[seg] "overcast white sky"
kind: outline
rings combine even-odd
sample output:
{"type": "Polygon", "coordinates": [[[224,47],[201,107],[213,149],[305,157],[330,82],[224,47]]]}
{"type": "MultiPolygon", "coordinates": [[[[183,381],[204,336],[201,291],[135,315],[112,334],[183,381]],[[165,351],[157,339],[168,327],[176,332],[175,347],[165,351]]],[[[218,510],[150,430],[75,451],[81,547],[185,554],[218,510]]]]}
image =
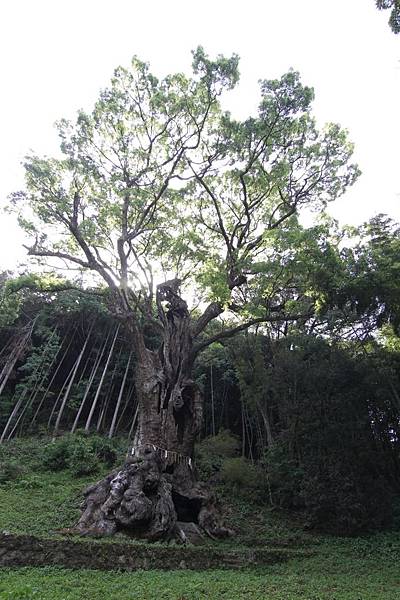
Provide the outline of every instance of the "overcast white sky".
{"type": "MultiPolygon", "coordinates": [[[[114,68],[120,64],[127,65],[134,54],[151,63],[152,70],[158,75],[189,69],[191,60],[190,51],[201,43],[209,54],[237,52],[240,56],[241,85],[227,100],[227,107],[244,117],[255,109],[258,99],[257,79],[277,77],[291,67],[299,70],[305,83],[314,87],[316,92],[315,113],[320,122],[335,121],[348,129],[356,147],[356,158],[363,172],[361,179],[330,211],[344,223],[360,223],[378,212],[385,212],[400,221],[400,36],[394,36],[387,24],[389,13],[376,11],[374,0],[215,0],[146,0],[37,0],[3,0],[0,5],[0,207],[5,206],[8,193],[23,186],[23,174],[19,162],[31,148],[38,153],[53,154],[59,143],[52,123],[62,117],[72,117],[78,108],[90,109],[100,88],[106,86],[114,68]]],[[[23,256],[22,239],[11,218],[0,214],[0,270],[12,267],[23,256]]]]}

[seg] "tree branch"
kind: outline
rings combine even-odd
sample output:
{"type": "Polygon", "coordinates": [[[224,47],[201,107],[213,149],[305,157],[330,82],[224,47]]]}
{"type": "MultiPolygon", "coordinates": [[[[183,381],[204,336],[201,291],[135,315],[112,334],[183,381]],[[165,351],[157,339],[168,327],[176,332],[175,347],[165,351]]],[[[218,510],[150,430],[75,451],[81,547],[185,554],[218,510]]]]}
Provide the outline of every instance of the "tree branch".
{"type": "Polygon", "coordinates": [[[197,320],[194,325],[193,330],[193,337],[197,336],[206,328],[210,321],[214,319],[220,315],[224,310],[220,303],[212,302],[207,307],[201,316],[197,320]]]}
{"type": "Polygon", "coordinates": [[[268,323],[283,321],[295,321],[301,319],[309,319],[314,313],[314,311],[310,311],[306,313],[293,315],[272,315],[253,319],[235,327],[222,331],[208,338],[193,347],[193,353],[194,357],[211,344],[231,337],[242,331],[246,330],[250,327],[257,324],[268,323]]]}
{"type": "Polygon", "coordinates": [[[32,256],[45,257],[52,257],[67,260],[74,263],[79,265],[84,268],[90,268],[90,263],[83,260],[73,256],[67,253],[61,252],[56,252],[48,250],[38,250],[35,246],[31,247],[24,245],[22,246],[28,250],[28,255],[32,256]]]}

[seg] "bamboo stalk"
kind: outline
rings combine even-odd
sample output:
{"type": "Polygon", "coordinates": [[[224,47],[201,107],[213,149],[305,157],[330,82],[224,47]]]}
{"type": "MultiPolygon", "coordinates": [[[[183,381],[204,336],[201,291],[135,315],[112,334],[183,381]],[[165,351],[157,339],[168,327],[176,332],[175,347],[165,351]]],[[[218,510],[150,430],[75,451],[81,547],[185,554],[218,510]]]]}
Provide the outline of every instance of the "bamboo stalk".
{"type": "Polygon", "coordinates": [[[249,447],[249,457],[252,463],[254,463],[253,450],[252,451],[253,443],[253,430],[251,426],[249,414],[247,405],[245,405],[245,420],[248,439],[249,447]]]}
{"type": "Polygon", "coordinates": [[[89,432],[91,422],[100,394],[104,380],[114,348],[117,337],[119,330],[120,324],[118,324],[110,350],[107,359],[106,363],[104,367],[100,381],[87,419],[85,427],[85,432],[89,432]]]}
{"type": "Polygon", "coordinates": [[[102,402],[96,427],[96,431],[99,432],[101,427],[102,422],[108,407],[108,405],[114,389],[114,380],[117,369],[121,355],[122,351],[122,345],[119,351],[118,356],[115,362],[114,367],[109,385],[107,394],[104,397],[102,402]]]}
{"type": "Polygon", "coordinates": [[[137,405],[132,422],[128,435],[128,441],[131,439],[132,433],[137,420],[139,408],[139,405],[137,405]]]}
{"type": "Polygon", "coordinates": [[[96,432],[99,433],[101,430],[104,424],[105,418],[108,408],[110,401],[110,396],[113,392],[115,387],[116,386],[112,385],[111,389],[102,402],[97,422],[96,428],[96,432]]]}
{"type": "MultiPolygon", "coordinates": [[[[9,440],[12,437],[18,426],[21,422],[20,430],[22,431],[24,418],[26,413],[31,406],[38,393],[40,386],[41,381],[43,381],[43,377],[37,380],[31,393],[23,409],[18,417],[16,422],[13,428],[8,437],[9,440]]],[[[34,376],[38,372],[41,366],[45,363],[47,351],[50,345],[51,341],[56,333],[58,327],[55,327],[52,332],[43,350],[40,358],[40,362],[37,368],[34,373],[34,376]]],[[[59,352],[60,348],[59,348],[50,363],[48,370],[51,368],[59,352]]]]}
{"type": "Polygon", "coordinates": [[[65,407],[67,403],[72,386],[75,380],[76,375],[87,346],[89,340],[94,326],[95,321],[94,319],[87,335],[85,342],[78,357],[76,362],[69,382],[57,417],[53,433],[53,437],[55,438],[58,432],[60,423],[65,407]]]}
{"type": "Polygon", "coordinates": [[[0,438],[0,444],[2,444],[7,434],[9,428],[14,418],[17,414],[21,405],[26,394],[22,393],[20,397],[15,405],[3,430],[2,434],[0,438]]]}
{"type": "Polygon", "coordinates": [[[88,383],[86,387],[85,392],[78,411],[71,429],[71,433],[75,432],[82,412],[84,407],[90,390],[105,351],[111,331],[110,329],[105,340],[104,344],[100,347],[96,357],[88,383]]]}
{"type": "Polygon", "coordinates": [[[244,407],[243,400],[241,397],[241,415],[242,435],[242,457],[245,457],[246,437],[246,429],[245,424],[244,407]]]}
{"type": "Polygon", "coordinates": [[[119,428],[120,426],[125,413],[134,393],[135,389],[135,385],[133,382],[126,396],[126,400],[122,411],[119,417],[115,428],[115,433],[119,428]]]}
{"type": "Polygon", "coordinates": [[[11,345],[12,347],[12,342],[13,338],[11,336],[5,344],[0,351],[0,358],[6,351],[11,345]]]}
{"type": "MultiPolygon", "coordinates": [[[[38,414],[45,401],[45,400],[53,382],[59,371],[67,354],[73,340],[72,336],[67,347],[63,354],[63,355],[44,393],[38,407],[35,412],[30,424],[32,426],[35,421],[38,414]]],[[[61,344],[59,351],[61,350],[62,346],[61,344]]]]}
{"type": "Polygon", "coordinates": [[[214,392],[213,373],[213,367],[211,363],[210,368],[210,379],[211,397],[211,401],[212,421],[212,435],[214,436],[216,435],[215,418],[214,396],[214,392]]]}
{"type": "MultiPolygon", "coordinates": [[[[3,431],[0,439],[0,443],[2,443],[14,418],[18,415],[18,412],[27,394],[27,388],[25,387],[10,416],[3,431]]],[[[8,437],[9,440],[19,423],[20,420],[24,413],[25,407],[21,414],[17,418],[17,420],[11,432],[8,437]]],[[[31,377],[35,377],[39,370],[42,363],[39,362],[33,372],[31,377]]],[[[56,330],[54,330],[51,336],[46,345],[45,350],[46,350],[50,342],[51,338],[54,334],[56,330]]],[[[33,323],[30,329],[29,335],[31,335],[33,329],[34,323],[33,323]]]]}
{"type": "Polygon", "coordinates": [[[0,374],[0,396],[3,391],[11,373],[15,365],[22,353],[25,348],[27,343],[31,336],[37,317],[36,317],[27,329],[25,335],[23,335],[18,344],[14,346],[0,374]]]}
{"type": "Polygon", "coordinates": [[[114,412],[112,421],[108,435],[108,437],[110,440],[113,436],[115,429],[116,422],[118,413],[122,398],[126,382],[130,364],[132,356],[132,351],[129,356],[125,370],[123,379],[119,393],[116,405],[114,412]]]}
{"type": "Polygon", "coordinates": [[[51,421],[56,410],[59,401],[63,394],[65,389],[68,384],[73,373],[75,367],[76,361],[75,361],[66,378],[64,381],[62,386],[53,405],[53,407],[48,420],[47,427],[50,428],[51,421]]]}

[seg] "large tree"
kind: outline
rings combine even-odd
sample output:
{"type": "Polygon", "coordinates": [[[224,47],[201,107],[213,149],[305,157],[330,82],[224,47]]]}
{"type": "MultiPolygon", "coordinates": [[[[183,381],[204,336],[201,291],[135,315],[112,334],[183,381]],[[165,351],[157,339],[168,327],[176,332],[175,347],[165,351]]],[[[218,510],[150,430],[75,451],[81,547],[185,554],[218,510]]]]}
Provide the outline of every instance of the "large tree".
{"type": "Polygon", "coordinates": [[[210,59],[200,47],[193,54],[193,77],[177,74],[159,80],[149,72],[148,65],[135,58],[129,69],[117,68],[110,87],[102,92],[91,114],[80,112],[75,123],[60,121],[61,158],[30,157],[25,162],[27,188],[12,197],[23,227],[33,238],[28,252],[41,263],[56,260],[69,268],[93,272],[107,284],[109,309],[129,329],[136,357],[136,388],[139,410],[133,457],[123,469],[90,488],[79,528],[111,533],[120,527],[138,531],[153,539],[171,534],[177,518],[196,521],[211,534],[223,533],[216,519],[209,491],[196,482],[191,466],[194,442],[201,422],[203,400],[191,376],[196,355],[212,343],[258,324],[309,318],[314,309],[313,292],[282,279],[286,260],[291,260],[290,249],[276,256],[277,232],[291,231],[300,208],[320,209],[339,196],[358,174],[357,167],[349,163],[352,151],[344,130],[332,123],[319,132],[310,111],[314,90],[301,84],[298,73],[290,72],[278,80],[262,81],[258,115],[239,122],[220,109],[219,97],[238,82],[238,57],[210,59]],[[190,311],[183,293],[192,303],[190,311]]]}

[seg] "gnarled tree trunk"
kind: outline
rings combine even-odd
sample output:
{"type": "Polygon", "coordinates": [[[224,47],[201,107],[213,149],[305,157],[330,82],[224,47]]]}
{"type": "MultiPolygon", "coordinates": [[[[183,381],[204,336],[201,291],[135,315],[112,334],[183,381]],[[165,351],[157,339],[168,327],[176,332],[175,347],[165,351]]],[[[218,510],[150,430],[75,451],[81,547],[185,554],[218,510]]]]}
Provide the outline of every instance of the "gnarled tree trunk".
{"type": "Polygon", "coordinates": [[[131,535],[151,540],[168,539],[174,537],[186,541],[187,522],[192,524],[189,530],[198,534],[204,532],[213,537],[229,536],[230,531],[222,525],[215,497],[204,484],[197,482],[192,460],[195,440],[201,426],[202,414],[202,399],[199,391],[191,376],[193,361],[191,323],[186,303],[178,295],[178,282],[174,281],[158,287],[157,296],[158,311],[162,326],[163,341],[158,351],[152,351],[146,348],[142,336],[137,330],[133,330],[136,350],[136,390],[139,412],[138,424],[131,454],[122,468],[112,473],[86,490],[82,514],[77,527],[80,532],[103,535],[123,531],[131,535]]]}

